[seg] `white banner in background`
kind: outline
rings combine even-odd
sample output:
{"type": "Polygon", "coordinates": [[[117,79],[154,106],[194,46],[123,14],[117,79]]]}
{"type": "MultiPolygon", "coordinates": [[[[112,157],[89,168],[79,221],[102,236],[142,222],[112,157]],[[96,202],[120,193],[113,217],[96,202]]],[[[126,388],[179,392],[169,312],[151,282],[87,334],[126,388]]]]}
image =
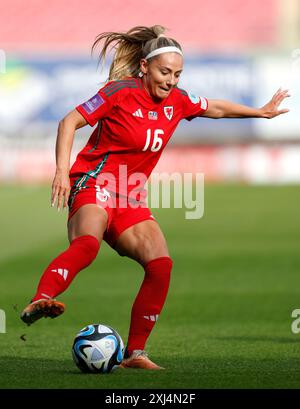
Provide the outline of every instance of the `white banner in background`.
{"type": "Polygon", "coordinates": [[[260,107],[264,105],[280,87],[283,89],[289,89],[291,97],[285,99],[281,104],[281,108],[287,108],[291,111],[270,120],[259,119],[255,119],[253,124],[256,135],[264,139],[300,139],[300,49],[296,49],[291,51],[290,55],[282,56],[272,56],[260,57],[256,62],[257,84],[257,88],[254,93],[255,101],[255,106],[260,107]]]}
{"type": "Polygon", "coordinates": [[[6,72],[6,54],[4,50],[0,49],[0,74],[5,74],[6,72]]]}

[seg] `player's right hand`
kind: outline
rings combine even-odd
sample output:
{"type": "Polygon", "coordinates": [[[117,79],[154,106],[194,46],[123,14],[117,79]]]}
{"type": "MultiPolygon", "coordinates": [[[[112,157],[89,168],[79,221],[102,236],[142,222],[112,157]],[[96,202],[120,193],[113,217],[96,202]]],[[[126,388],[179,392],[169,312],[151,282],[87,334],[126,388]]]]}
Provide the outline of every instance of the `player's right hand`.
{"type": "Polygon", "coordinates": [[[51,202],[51,206],[54,207],[57,200],[57,208],[59,212],[62,207],[65,209],[67,206],[70,193],[70,182],[68,172],[64,172],[56,171],[56,172],[52,185],[51,202]]]}

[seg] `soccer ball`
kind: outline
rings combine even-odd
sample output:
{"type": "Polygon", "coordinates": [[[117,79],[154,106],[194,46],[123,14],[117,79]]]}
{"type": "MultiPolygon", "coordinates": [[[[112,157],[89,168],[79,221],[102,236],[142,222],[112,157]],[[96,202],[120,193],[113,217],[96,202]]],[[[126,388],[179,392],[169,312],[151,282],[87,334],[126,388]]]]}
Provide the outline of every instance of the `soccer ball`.
{"type": "Polygon", "coordinates": [[[108,326],[100,324],[93,324],[85,327],[75,337],[72,349],[72,356],[78,368],[85,373],[100,373],[102,374],[111,372],[121,364],[123,358],[124,344],[119,334],[112,328],[108,326]]]}

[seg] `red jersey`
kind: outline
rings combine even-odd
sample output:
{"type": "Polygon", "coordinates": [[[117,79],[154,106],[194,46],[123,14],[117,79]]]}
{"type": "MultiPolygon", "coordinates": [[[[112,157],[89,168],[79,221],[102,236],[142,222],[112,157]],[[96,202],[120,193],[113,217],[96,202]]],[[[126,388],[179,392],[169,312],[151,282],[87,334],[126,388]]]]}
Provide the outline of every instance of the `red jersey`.
{"type": "Polygon", "coordinates": [[[207,99],[202,97],[196,97],[179,88],[173,88],[167,98],[155,103],[145,89],[141,79],[129,78],[130,79],[109,82],[90,99],[76,108],[91,126],[97,125],[86,145],[79,154],[70,171],[70,177],[77,178],[74,188],[79,189],[92,182],[91,178],[97,181],[98,185],[105,186],[109,190],[126,195],[141,182],[136,182],[136,175],[143,174],[145,183],[159,159],[164,149],[175,130],[180,120],[185,119],[191,120],[195,117],[200,116],[206,111],[208,106],[207,99]]]}

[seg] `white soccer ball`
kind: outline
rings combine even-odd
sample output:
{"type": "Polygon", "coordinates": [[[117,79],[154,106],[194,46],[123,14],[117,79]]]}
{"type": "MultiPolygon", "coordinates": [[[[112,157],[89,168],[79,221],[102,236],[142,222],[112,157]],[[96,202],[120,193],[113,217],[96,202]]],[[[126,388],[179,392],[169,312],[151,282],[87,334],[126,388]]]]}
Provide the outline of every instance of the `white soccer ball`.
{"type": "Polygon", "coordinates": [[[82,372],[89,373],[108,373],[112,371],[120,365],[123,358],[124,348],[124,344],[119,334],[112,328],[108,326],[100,324],[91,324],[82,329],[75,337],[72,349],[73,358],[77,366],[82,372]]]}

